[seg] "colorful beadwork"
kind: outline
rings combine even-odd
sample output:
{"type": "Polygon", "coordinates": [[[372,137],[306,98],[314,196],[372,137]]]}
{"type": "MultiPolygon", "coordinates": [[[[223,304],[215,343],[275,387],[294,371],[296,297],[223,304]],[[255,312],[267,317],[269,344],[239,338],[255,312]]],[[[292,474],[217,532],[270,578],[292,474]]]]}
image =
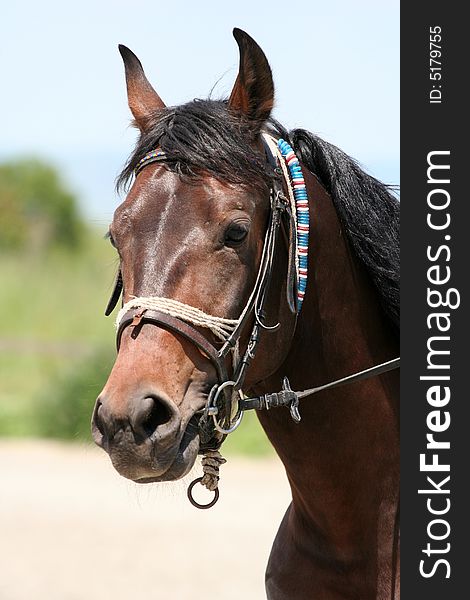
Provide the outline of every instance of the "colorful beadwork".
{"type": "Polygon", "coordinates": [[[148,163],[154,162],[161,157],[165,157],[165,152],[157,149],[146,154],[138,163],[135,169],[136,176],[144,166],[148,163]]]}
{"type": "Polygon", "coordinates": [[[284,139],[279,139],[277,142],[279,149],[288,167],[291,178],[297,214],[297,253],[298,257],[297,274],[297,286],[298,310],[300,311],[304,297],[307,283],[308,253],[309,227],[309,215],[308,198],[304,178],[300,164],[291,146],[284,139]]]}

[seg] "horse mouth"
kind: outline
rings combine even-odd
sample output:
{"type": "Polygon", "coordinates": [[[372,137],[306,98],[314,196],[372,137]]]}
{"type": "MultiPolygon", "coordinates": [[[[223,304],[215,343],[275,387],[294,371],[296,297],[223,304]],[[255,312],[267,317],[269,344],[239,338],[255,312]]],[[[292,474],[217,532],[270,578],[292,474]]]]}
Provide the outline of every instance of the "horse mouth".
{"type": "Polygon", "coordinates": [[[131,428],[127,428],[116,437],[115,442],[102,447],[107,452],[116,471],[122,476],[137,483],[151,483],[169,481],[174,481],[183,477],[190,471],[194,464],[200,447],[199,432],[199,426],[200,412],[195,412],[182,428],[171,446],[164,448],[158,447],[158,443],[149,438],[145,442],[137,443],[131,428]]]}
{"type": "Polygon", "coordinates": [[[155,475],[149,474],[130,478],[136,483],[143,484],[177,480],[185,476],[191,469],[194,465],[199,451],[200,442],[199,441],[199,429],[198,425],[200,414],[194,414],[189,421],[185,429],[173,460],[164,472],[155,475]]]}

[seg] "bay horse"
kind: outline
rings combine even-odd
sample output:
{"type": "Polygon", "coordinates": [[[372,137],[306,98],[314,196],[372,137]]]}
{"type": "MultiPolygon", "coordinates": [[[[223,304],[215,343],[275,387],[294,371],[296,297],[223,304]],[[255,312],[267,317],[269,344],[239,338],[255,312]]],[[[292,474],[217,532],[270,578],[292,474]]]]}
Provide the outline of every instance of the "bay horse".
{"type": "Polygon", "coordinates": [[[398,351],[399,251],[398,239],[399,203],[388,187],[367,174],[344,152],[303,129],[287,131],[271,117],[274,99],[273,75],[263,51],[250,36],[237,28],[233,32],[240,51],[239,72],[228,100],[195,100],[177,107],[167,107],[148,81],[138,58],[127,47],[119,46],[125,68],[129,106],[141,136],[117,183],[130,190],[124,202],[117,208],[108,234],[121,259],[117,284],[107,312],[111,312],[123,290],[124,314],[120,314],[117,360],[93,411],[92,432],[96,443],[106,450],[119,474],[140,483],[176,480],[189,473],[199,452],[218,449],[236,417],[237,405],[247,401],[233,393],[241,386],[225,382],[243,369],[243,392],[256,395],[259,420],[286,469],[293,497],[276,536],[267,567],[266,588],[269,600],[399,598],[398,543],[399,457],[398,372],[393,371],[319,392],[291,409],[300,410],[301,422],[284,408],[266,411],[268,399],[296,398],[286,382],[296,389],[318,386],[391,359],[398,351]],[[291,185],[279,165],[281,159],[267,147],[266,140],[283,140],[299,165],[289,175],[301,182],[301,199],[309,209],[308,280],[302,287],[294,249],[301,250],[286,187],[291,185]],[[283,385],[283,393],[268,395],[283,385]],[[231,332],[218,335],[226,325],[231,332]]]}

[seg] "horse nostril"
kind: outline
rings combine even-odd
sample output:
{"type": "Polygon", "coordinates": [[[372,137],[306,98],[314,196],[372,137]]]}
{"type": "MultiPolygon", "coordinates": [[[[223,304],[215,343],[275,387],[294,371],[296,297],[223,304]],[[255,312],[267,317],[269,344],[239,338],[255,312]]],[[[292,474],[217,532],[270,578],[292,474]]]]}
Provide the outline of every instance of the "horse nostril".
{"type": "Polygon", "coordinates": [[[106,450],[111,445],[127,444],[133,437],[135,443],[139,445],[147,441],[158,443],[159,447],[169,446],[173,443],[180,427],[180,420],[178,410],[171,400],[158,395],[150,394],[142,398],[138,396],[131,398],[128,405],[128,412],[123,414],[111,410],[112,402],[104,396],[97,400],[92,419],[92,435],[96,444],[106,450]]]}
{"type": "Polygon", "coordinates": [[[135,433],[139,434],[146,438],[151,437],[155,432],[159,426],[167,424],[171,420],[173,415],[169,407],[165,401],[154,396],[149,396],[140,401],[133,414],[132,425],[135,433]]]}

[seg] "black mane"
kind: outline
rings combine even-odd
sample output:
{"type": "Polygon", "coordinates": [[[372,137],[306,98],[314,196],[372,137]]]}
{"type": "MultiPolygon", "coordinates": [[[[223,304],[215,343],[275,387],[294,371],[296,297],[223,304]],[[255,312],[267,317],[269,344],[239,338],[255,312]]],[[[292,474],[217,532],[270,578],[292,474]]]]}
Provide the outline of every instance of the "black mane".
{"type": "MultiPolygon", "coordinates": [[[[344,229],[354,252],[368,272],[379,294],[383,309],[398,330],[399,323],[399,203],[389,187],[363,171],[355,161],[338,148],[307,131],[298,128],[289,132],[272,119],[268,125],[269,132],[287,140],[295,150],[302,163],[317,176],[331,196],[344,229]]],[[[141,159],[158,146],[167,154],[169,167],[182,176],[195,178],[205,172],[229,183],[262,186],[269,185],[272,174],[264,158],[253,146],[254,132],[249,123],[227,111],[227,101],[196,100],[180,106],[167,108],[156,114],[150,127],[140,137],[133,153],[117,181],[118,188],[125,188],[131,180],[134,170],[141,159]]]]}

